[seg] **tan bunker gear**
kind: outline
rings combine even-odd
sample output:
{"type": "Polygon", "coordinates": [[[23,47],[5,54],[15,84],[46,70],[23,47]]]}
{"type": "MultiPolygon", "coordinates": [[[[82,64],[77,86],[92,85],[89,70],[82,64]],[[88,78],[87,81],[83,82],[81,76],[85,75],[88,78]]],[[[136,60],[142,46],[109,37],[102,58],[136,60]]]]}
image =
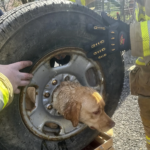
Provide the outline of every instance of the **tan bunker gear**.
{"type": "Polygon", "coordinates": [[[138,97],[138,101],[140,109],[140,113],[143,125],[145,130],[147,145],[147,149],[150,150],[150,0],[138,0],[137,6],[135,10],[135,17],[137,22],[132,23],[130,26],[130,35],[131,47],[131,51],[133,56],[137,56],[139,57],[136,61],[136,66],[130,73],[130,80],[131,94],[133,95],[137,95],[138,97]]]}

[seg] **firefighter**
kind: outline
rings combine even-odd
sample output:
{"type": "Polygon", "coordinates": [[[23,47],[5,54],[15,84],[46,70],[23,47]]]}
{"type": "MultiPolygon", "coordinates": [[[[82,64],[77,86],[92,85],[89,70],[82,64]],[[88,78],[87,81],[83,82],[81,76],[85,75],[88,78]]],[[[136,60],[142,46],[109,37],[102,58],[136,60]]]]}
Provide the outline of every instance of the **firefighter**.
{"type": "Polygon", "coordinates": [[[104,22],[105,26],[101,26],[92,24],[92,23],[87,25],[87,31],[94,34],[98,34],[99,39],[98,39],[94,41],[89,44],[87,43],[85,47],[87,51],[87,56],[96,60],[101,59],[103,59],[109,55],[118,51],[123,51],[123,50],[127,51],[130,49],[133,56],[137,56],[139,58],[136,60],[136,64],[135,66],[130,73],[130,84],[131,94],[134,95],[138,96],[138,101],[140,109],[140,113],[143,125],[145,130],[147,144],[147,149],[150,150],[150,8],[150,0],[137,0],[136,3],[135,15],[136,21],[129,25],[121,21],[111,17],[110,15],[104,12],[101,13],[102,18],[104,22]]]}
{"type": "Polygon", "coordinates": [[[30,61],[23,61],[19,62],[7,65],[0,65],[0,111],[10,104],[11,103],[13,99],[13,95],[14,93],[16,94],[20,93],[20,90],[17,88],[20,86],[25,86],[29,84],[29,80],[32,78],[32,74],[26,73],[22,73],[18,70],[24,69],[24,68],[32,65],[32,62],[30,61]]]}

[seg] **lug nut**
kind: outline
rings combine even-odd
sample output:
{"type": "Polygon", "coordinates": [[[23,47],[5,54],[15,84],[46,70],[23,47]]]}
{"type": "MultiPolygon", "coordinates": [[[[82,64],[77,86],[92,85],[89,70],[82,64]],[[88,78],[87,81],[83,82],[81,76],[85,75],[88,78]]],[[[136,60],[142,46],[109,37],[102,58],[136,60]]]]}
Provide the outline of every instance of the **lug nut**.
{"type": "Polygon", "coordinates": [[[48,104],[47,107],[48,110],[51,110],[52,109],[52,105],[50,104],[48,104]]]}
{"type": "Polygon", "coordinates": [[[57,110],[57,114],[60,115],[60,114],[57,110]]]}
{"type": "Polygon", "coordinates": [[[44,97],[49,98],[50,97],[50,93],[49,92],[45,92],[44,95],[44,97]]]}
{"type": "Polygon", "coordinates": [[[52,81],[52,85],[56,85],[57,84],[57,80],[55,79],[52,81]]]}
{"type": "Polygon", "coordinates": [[[64,80],[67,81],[71,80],[70,79],[69,75],[68,77],[67,75],[64,80]]]}

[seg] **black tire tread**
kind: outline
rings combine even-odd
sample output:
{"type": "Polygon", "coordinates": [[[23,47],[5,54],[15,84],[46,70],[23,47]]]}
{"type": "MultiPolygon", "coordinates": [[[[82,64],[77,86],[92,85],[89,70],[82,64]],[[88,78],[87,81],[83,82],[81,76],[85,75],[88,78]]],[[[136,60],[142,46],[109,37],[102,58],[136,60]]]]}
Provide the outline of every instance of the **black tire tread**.
{"type": "Polygon", "coordinates": [[[30,21],[43,15],[47,13],[47,9],[49,9],[49,7],[52,9],[59,7],[59,9],[64,8],[68,9],[70,8],[76,11],[81,12],[86,14],[87,13],[96,19],[99,20],[99,15],[87,8],[87,7],[76,4],[69,1],[59,0],[43,0],[45,1],[26,3],[28,4],[22,5],[20,6],[7,13],[0,18],[0,31],[1,31],[5,34],[1,35],[0,36],[0,41],[1,39],[0,45],[0,49],[1,49],[5,41],[9,39],[10,35],[11,36],[18,30],[30,21]],[[33,11],[31,10],[36,9],[36,18],[34,15],[33,11]],[[41,13],[41,8],[43,12],[43,14],[39,13],[40,11],[41,13]],[[43,6],[44,8],[43,10],[42,8],[43,6]],[[29,18],[27,18],[28,15],[29,18]],[[25,16],[26,13],[26,17],[25,16]]]}

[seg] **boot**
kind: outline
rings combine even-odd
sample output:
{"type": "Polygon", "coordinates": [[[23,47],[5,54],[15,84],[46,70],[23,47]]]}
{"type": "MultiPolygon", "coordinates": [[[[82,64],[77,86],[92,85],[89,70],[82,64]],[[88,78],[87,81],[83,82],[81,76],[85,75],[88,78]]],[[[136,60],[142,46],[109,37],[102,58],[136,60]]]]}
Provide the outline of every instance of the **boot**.
{"type": "Polygon", "coordinates": [[[145,129],[146,139],[147,144],[146,145],[148,150],[150,150],[150,97],[139,96],[138,99],[138,101],[140,109],[140,114],[144,128],[145,129]]]}

